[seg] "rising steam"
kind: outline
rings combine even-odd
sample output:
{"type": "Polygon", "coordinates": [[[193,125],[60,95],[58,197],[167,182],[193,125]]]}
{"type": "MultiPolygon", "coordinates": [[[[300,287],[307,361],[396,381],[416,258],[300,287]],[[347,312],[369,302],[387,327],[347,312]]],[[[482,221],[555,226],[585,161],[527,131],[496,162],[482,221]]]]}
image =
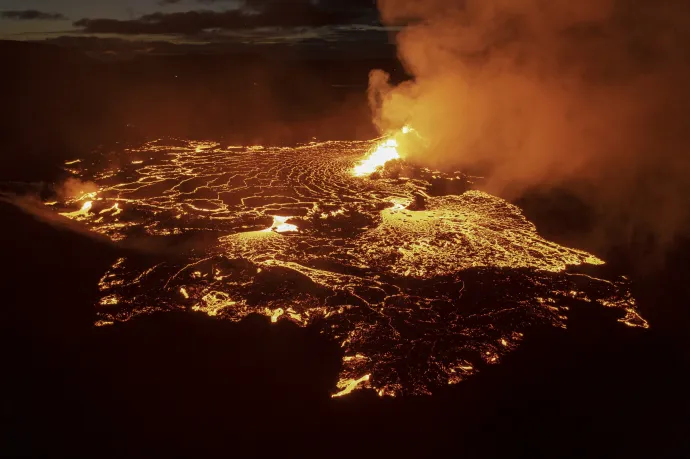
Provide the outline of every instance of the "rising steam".
{"type": "Polygon", "coordinates": [[[371,73],[369,94],[376,125],[383,133],[409,123],[427,140],[428,148],[410,148],[400,153],[413,162],[441,169],[471,169],[487,176],[487,190],[512,199],[534,186],[565,186],[608,213],[611,220],[629,227],[642,225],[657,235],[667,235],[678,229],[690,208],[690,195],[686,183],[690,166],[687,149],[690,144],[690,51],[690,2],[679,0],[643,1],[613,0],[377,0],[385,24],[408,24],[397,36],[398,54],[413,79],[394,87],[382,70],[371,73]]]}

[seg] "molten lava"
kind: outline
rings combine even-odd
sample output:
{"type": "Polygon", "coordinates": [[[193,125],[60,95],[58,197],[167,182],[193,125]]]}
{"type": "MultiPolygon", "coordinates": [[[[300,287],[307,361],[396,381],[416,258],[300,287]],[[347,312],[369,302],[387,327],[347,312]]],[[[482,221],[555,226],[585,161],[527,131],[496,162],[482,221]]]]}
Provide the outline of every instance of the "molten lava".
{"type": "Polygon", "coordinates": [[[416,131],[408,126],[403,126],[399,132],[393,135],[386,136],[376,144],[375,148],[371,151],[367,157],[354,167],[353,171],[353,175],[359,177],[369,175],[375,172],[380,168],[384,167],[387,162],[397,159],[402,159],[398,150],[400,146],[400,142],[404,139],[406,135],[416,131]]]}
{"type": "Polygon", "coordinates": [[[350,394],[355,390],[362,384],[368,382],[370,378],[369,373],[357,379],[343,380],[339,381],[337,387],[341,390],[331,396],[332,398],[339,397],[350,394]]]}
{"type": "MultiPolygon", "coordinates": [[[[408,127],[377,142],[329,142],[296,148],[260,147],[236,148],[207,143],[159,141],[75,164],[80,174],[99,189],[59,203],[49,202],[50,208],[116,241],[146,237],[169,238],[176,255],[153,257],[150,264],[123,256],[101,277],[96,326],[107,326],[145,314],[178,310],[194,311],[225,320],[239,321],[252,314],[263,314],[269,322],[287,321],[315,328],[341,346],[343,355],[339,379],[332,395],[343,396],[357,390],[371,390],[382,396],[431,393],[472,376],[485,365],[499,363],[505,355],[518,347],[525,334],[540,326],[567,327],[569,309],[591,304],[615,310],[619,321],[628,326],[646,327],[625,278],[594,277],[603,261],[588,253],[559,245],[541,237],[519,208],[495,196],[475,190],[444,196],[430,196],[432,184],[419,169],[416,179],[363,180],[352,177],[370,174],[389,161],[399,158],[398,145],[407,149],[422,138],[408,127]],[[426,196],[423,208],[410,205],[421,192],[426,196]]],[[[433,180],[458,180],[436,172],[433,180]]]]}
{"type": "Polygon", "coordinates": [[[398,144],[397,140],[393,138],[383,140],[370,155],[354,168],[353,173],[356,176],[363,176],[372,174],[379,168],[384,166],[389,161],[400,158],[398,151],[398,144]]]}
{"type": "Polygon", "coordinates": [[[87,218],[93,206],[93,201],[85,201],[79,210],[71,212],[65,212],[60,214],[64,216],[73,219],[78,219],[87,218]]]}
{"type": "Polygon", "coordinates": [[[274,231],[279,233],[294,232],[299,231],[297,226],[286,222],[293,217],[278,216],[274,216],[274,221],[272,227],[267,229],[266,231],[274,231]]]}

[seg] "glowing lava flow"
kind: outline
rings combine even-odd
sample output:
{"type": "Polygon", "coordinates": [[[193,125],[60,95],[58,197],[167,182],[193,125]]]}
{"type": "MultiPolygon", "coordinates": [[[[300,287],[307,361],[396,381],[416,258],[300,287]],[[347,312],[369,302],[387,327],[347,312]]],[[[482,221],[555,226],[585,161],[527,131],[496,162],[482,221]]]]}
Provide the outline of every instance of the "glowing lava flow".
{"type": "MultiPolygon", "coordinates": [[[[399,143],[396,136],[389,136],[380,141],[369,155],[357,165],[353,168],[353,176],[363,176],[372,174],[379,168],[384,166],[388,162],[395,159],[400,159],[401,157],[398,151],[399,143]]],[[[406,134],[414,131],[408,126],[404,126],[399,133],[406,134]]]]}
{"type": "Polygon", "coordinates": [[[398,146],[398,141],[392,137],[381,142],[371,154],[358,165],[354,168],[353,173],[356,176],[361,176],[368,175],[372,173],[389,161],[401,158],[397,150],[398,146]]]}
{"type": "Polygon", "coordinates": [[[369,156],[362,160],[359,164],[355,166],[352,172],[354,176],[359,177],[372,174],[385,165],[389,161],[402,158],[398,150],[400,146],[400,139],[411,133],[415,133],[418,138],[421,138],[416,130],[406,125],[402,127],[400,131],[396,133],[383,138],[370,153],[369,156]]]}
{"type": "Polygon", "coordinates": [[[272,226],[264,231],[268,232],[273,231],[280,233],[291,232],[295,232],[299,231],[297,226],[292,224],[286,223],[292,217],[278,216],[274,216],[274,221],[272,226]]]}
{"type": "Polygon", "coordinates": [[[342,390],[336,393],[331,395],[332,398],[340,397],[349,394],[358,388],[362,383],[367,383],[370,379],[370,375],[368,374],[358,379],[354,379],[342,381],[338,382],[338,388],[342,390]]]}
{"type": "Polygon", "coordinates": [[[154,141],[130,150],[103,153],[75,167],[89,186],[72,199],[45,203],[58,212],[115,241],[140,241],[152,236],[156,248],[164,237],[175,250],[170,256],[167,249],[153,257],[118,258],[98,283],[101,298],[96,305],[96,327],[126,322],[139,316],[181,310],[202,313],[220,320],[240,321],[253,314],[264,315],[269,323],[291,322],[317,331],[341,347],[344,354],[332,397],[341,397],[363,389],[384,396],[432,394],[475,375],[483,366],[497,364],[518,347],[526,334],[545,326],[567,328],[569,311],[586,304],[610,308],[614,318],[628,327],[649,327],[639,313],[628,279],[599,277],[607,273],[596,268],[605,262],[591,254],[545,240],[519,208],[495,196],[471,188],[464,178],[420,169],[408,164],[416,179],[364,180],[357,178],[414,149],[430,147],[423,137],[407,126],[400,131],[372,142],[326,142],[297,147],[222,147],[217,144],[186,141],[154,141]],[[460,181],[468,188],[455,194],[431,195],[432,181],[460,181]],[[425,195],[423,206],[410,206],[420,194],[425,195]],[[135,163],[131,158],[146,158],[143,164],[135,163]]]}
{"type": "Polygon", "coordinates": [[[76,219],[87,217],[93,205],[93,201],[86,201],[79,210],[72,212],[61,213],[61,215],[69,218],[76,219]]]}

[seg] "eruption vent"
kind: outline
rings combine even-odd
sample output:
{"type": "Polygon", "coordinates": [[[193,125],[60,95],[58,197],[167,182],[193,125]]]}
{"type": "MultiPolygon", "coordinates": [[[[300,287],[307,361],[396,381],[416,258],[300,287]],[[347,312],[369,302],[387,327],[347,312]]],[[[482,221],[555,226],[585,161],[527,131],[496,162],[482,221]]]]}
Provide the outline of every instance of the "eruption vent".
{"type": "Polygon", "coordinates": [[[381,142],[370,155],[354,168],[354,176],[361,176],[368,175],[374,172],[379,168],[382,167],[389,161],[400,158],[398,151],[398,144],[395,138],[390,138],[381,142]]]}
{"type": "Polygon", "coordinates": [[[405,151],[413,144],[413,137],[418,137],[409,135],[417,132],[407,124],[398,130],[385,136],[375,144],[375,146],[366,158],[359,163],[353,170],[354,176],[366,176],[375,172],[380,168],[384,167],[387,162],[397,159],[401,159],[405,151]]]}

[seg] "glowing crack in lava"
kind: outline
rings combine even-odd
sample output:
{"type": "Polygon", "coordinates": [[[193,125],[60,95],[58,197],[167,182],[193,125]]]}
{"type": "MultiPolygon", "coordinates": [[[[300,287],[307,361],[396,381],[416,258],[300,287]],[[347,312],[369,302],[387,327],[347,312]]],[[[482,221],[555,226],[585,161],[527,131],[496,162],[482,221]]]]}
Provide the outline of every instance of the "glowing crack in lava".
{"type": "Polygon", "coordinates": [[[340,344],[344,354],[338,383],[332,390],[332,396],[344,396],[356,390],[372,390],[381,396],[427,394],[471,376],[483,365],[497,363],[537,326],[567,327],[569,310],[589,303],[614,311],[623,325],[645,328],[626,278],[605,279],[598,274],[602,259],[543,239],[517,206],[477,190],[446,196],[431,196],[431,180],[445,179],[442,173],[418,171],[414,178],[360,180],[357,174],[394,157],[391,138],[375,142],[324,142],[295,148],[223,147],[218,144],[174,140],[147,143],[135,149],[98,155],[74,164],[81,178],[98,184],[98,191],[56,203],[51,199],[50,208],[116,241],[167,240],[177,253],[121,258],[101,277],[96,326],[105,326],[155,312],[182,310],[237,322],[250,314],[263,314],[273,323],[285,320],[313,328],[340,344]],[[361,158],[373,152],[377,159],[362,167],[361,158]],[[421,193],[426,197],[423,207],[410,206],[421,193]]]}

